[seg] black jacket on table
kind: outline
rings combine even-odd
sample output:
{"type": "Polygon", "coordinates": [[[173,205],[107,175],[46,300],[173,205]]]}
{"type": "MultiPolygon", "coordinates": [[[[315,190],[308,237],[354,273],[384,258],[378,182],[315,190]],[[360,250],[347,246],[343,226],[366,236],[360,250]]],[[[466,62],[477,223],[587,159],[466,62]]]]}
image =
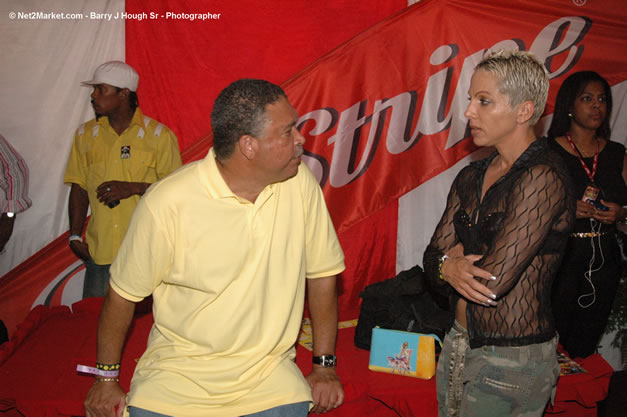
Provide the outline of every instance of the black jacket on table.
{"type": "Polygon", "coordinates": [[[449,284],[439,278],[439,264],[441,256],[460,241],[463,245],[465,255],[476,254],[484,256],[474,264],[498,278],[493,281],[479,280],[497,295],[497,307],[489,307],[469,302],[467,310],[467,323],[471,349],[485,345],[508,346],[521,346],[549,341],[556,333],[551,308],[551,287],[575,219],[575,200],[572,196],[572,185],[564,163],[558,155],[549,149],[546,139],[538,139],[519,157],[508,172],[491,186],[480,201],[484,174],[497,153],[485,159],[472,163],[461,171],[453,182],[443,215],[425,252],[423,262],[425,273],[433,289],[450,297],[453,312],[460,296],[449,284]]]}

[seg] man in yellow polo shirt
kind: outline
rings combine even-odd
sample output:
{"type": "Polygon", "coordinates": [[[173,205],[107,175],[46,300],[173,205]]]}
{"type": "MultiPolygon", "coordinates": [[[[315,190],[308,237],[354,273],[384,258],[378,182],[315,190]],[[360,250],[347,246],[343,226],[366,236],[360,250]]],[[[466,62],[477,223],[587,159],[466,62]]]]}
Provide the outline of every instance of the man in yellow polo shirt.
{"type": "Polygon", "coordinates": [[[154,321],[146,350],[137,365],[127,398],[114,373],[96,372],[96,381],[85,401],[87,416],[112,416],[127,405],[130,416],[223,417],[247,416],[264,417],[306,417],[310,408],[318,414],[340,406],[345,396],[335,370],[335,344],[337,329],[336,275],[344,270],[344,257],[319,186],[310,170],[300,160],[304,138],[296,128],[298,117],[281,88],[266,81],[244,79],[231,84],[217,97],[212,114],[214,145],[205,159],[190,164],[152,187],[138,205],[127,234],[111,269],[110,289],[105,297],[98,333],[97,369],[117,369],[136,303],[152,293],[154,321]],[[305,288],[308,295],[314,338],[314,365],[312,373],[304,378],[293,359],[304,307],[305,288]]]}
{"type": "Polygon", "coordinates": [[[101,65],[96,69],[93,79],[82,84],[94,87],[91,97],[96,117],[80,126],[76,131],[63,182],[71,185],[69,200],[70,235],[69,244],[74,253],[85,262],[86,270],[82,297],[103,297],[109,282],[109,269],[128,227],[131,216],[139,200],[149,185],[169,174],[181,166],[181,161],[177,139],[171,130],[157,121],[143,115],[138,106],[137,89],[139,77],[133,68],[121,61],[111,61],[101,65]],[[82,232],[89,207],[91,214],[86,233],[86,242],[82,238],[82,232]]]}

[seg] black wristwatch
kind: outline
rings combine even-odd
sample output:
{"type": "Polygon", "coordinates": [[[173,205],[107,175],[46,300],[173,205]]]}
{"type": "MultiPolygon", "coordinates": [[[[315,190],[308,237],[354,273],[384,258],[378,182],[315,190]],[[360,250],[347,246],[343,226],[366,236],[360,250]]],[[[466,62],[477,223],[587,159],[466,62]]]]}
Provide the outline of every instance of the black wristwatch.
{"type": "Polygon", "coordinates": [[[325,354],[325,355],[318,356],[314,356],[312,359],[313,364],[319,365],[326,368],[331,367],[335,367],[337,363],[337,357],[334,355],[329,354],[325,354]]]}

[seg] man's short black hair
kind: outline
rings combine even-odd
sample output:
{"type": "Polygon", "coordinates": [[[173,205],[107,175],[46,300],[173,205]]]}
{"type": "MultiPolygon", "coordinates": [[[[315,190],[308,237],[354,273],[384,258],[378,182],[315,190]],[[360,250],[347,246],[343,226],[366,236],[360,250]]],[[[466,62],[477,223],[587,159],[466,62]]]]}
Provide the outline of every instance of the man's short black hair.
{"type": "Polygon", "coordinates": [[[247,134],[253,136],[258,137],[262,134],[267,122],[265,110],[266,105],[274,103],[286,95],[280,87],[265,80],[251,79],[241,79],[232,83],[219,94],[215,101],[211,116],[211,122],[214,138],[214,150],[218,159],[223,160],[231,156],[240,137],[247,134]]]}

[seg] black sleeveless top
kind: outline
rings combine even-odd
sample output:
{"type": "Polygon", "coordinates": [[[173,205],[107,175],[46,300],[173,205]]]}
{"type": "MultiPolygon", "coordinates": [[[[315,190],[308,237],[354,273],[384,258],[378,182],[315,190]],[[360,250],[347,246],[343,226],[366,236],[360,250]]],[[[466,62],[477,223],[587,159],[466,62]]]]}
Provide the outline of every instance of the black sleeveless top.
{"type": "MultiPolygon", "coordinates": [[[[616,203],[622,206],[627,205],[627,188],[623,179],[622,174],[625,152],[625,147],[621,144],[616,142],[608,141],[599,154],[597,170],[595,177],[595,184],[600,190],[600,196],[603,200],[616,203]]],[[[573,155],[566,150],[556,140],[549,140],[550,147],[558,153],[563,159],[572,178],[574,195],[575,199],[580,199],[583,195],[586,188],[590,181],[577,156],[573,155]]],[[[576,219],[574,232],[591,232],[591,225],[589,219],[576,219]]],[[[613,231],[616,227],[615,224],[601,224],[601,232],[613,231]]],[[[583,158],[584,162],[592,169],[593,157],[588,158],[583,158]]]]}

